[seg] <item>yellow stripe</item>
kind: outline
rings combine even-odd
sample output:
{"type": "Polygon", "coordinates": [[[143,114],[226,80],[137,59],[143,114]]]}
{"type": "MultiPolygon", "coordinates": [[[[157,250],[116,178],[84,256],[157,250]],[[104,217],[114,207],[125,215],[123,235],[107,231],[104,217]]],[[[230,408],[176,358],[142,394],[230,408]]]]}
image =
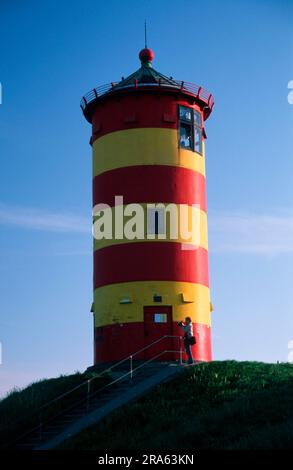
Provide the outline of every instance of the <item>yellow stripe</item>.
{"type": "MultiPolygon", "coordinates": [[[[153,128],[140,128],[135,129],[119,131],[108,134],[96,140],[93,145],[93,177],[107,171],[123,167],[139,165],[166,165],[184,167],[198,172],[205,175],[205,157],[186,149],[178,148],[178,131],[173,129],[153,128]]],[[[204,141],[203,143],[203,154],[204,156],[204,141]]]]}
{"type": "Polygon", "coordinates": [[[138,281],[108,285],[95,289],[94,296],[95,327],[97,327],[116,323],[143,322],[143,306],[157,306],[160,312],[160,305],[171,305],[173,308],[173,321],[178,321],[183,319],[187,316],[191,317],[192,321],[210,326],[210,293],[208,287],[198,284],[185,282],[163,281],[138,281]],[[153,301],[154,294],[162,296],[162,302],[158,303],[153,301]],[[120,303],[120,302],[131,300],[131,303],[120,303]]]}
{"type": "MultiPolygon", "coordinates": [[[[140,204],[144,211],[143,224],[144,230],[142,238],[130,239],[124,231],[122,239],[115,238],[115,210],[112,206],[103,210],[104,214],[100,224],[105,223],[102,225],[106,226],[108,221],[112,228],[111,239],[101,238],[103,239],[96,239],[101,231],[98,221],[94,226],[94,251],[109,246],[127,243],[146,241],[152,242],[163,241],[161,242],[172,241],[182,243],[193,244],[208,250],[207,213],[197,208],[192,208],[191,206],[187,206],[188,218],[188,230],[192,230],[192,213],[193,215],[193,231],[194,237],[190,236],[188,239],[184,239],[180,232],[180,210],[179,205],[174,205],[177,209],[177,213],[174,217],[175,223],[177,219],[178,233],[178,237],[174,237],[171,232],[171,228],[169,216],[166,219],[166,238],[162,238],[158,236],[152,239],[147,236],[147,204],[140,204]]],[[[125,229],[125,224],[131,217],[124,216],[124,227],[125,229]]],[[[127,206],[117,206],[121,211],[127,206]]],[[[96,216],[93,221],[97,220],[96,216]]],[[[135,232],[139,235],[137,231],[135,232]]]]}

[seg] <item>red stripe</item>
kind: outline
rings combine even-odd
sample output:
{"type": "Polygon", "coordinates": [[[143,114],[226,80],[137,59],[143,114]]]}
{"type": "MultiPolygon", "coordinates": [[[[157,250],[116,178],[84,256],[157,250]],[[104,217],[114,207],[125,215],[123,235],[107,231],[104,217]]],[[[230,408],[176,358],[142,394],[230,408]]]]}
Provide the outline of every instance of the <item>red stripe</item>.
{"type": "Polygon", "coordinates": [[[153,242],[137,242],[111,246],[99,249],[94,252],[94,288],[110,284],[135,281],[152,281],[157,280],[191,282],[209,286],[208,271],[208,251],[200,247],[194,250],[181,250],[181,243],[171,242],[153,242]]]}
{"type": "Polygon", "coordinates": [[[206,190],[205,177],[200,173],[186,168],[163,165],[141,165],[120,168],[103,173],[93,178],[93,204],[104,203],[114,207],[115,201],[115,195],[122,196],[124,204],[137,203],[165,203],[186,204],[190,205],[195,204],[199,204],[202,210],[206,211],[206,190]]]}
{"type": "MultiPolygon", "coordinates": [[[[144,335],[144,322],[132,322],[128,323],[109,325],[95,328],[95,364],[107,363],[121,360],[141,349],[144,348],[146,339],[144,335]]],[[[196,345],[192,347],[193,359],[200,361],[212,361],[211,344],[211,330],[207,325],[201,324],[193,323],[194,334],[197,340],[196,345]]],[[[153,348],[151,347],[147,349],[147,353],[137,355],[134,359],[150,359],[165,349],[164,339],[153,348]]],[[[160,356],[157,360],[172,360],[179,359],[179,354],[168,354],[168,356],[160,356]]],[[[173,322],[173,330],[172,334],[177,336],[182,336],[182,330],[179,329],[176,322],[173,322]]],[[[174,338],[171,350],[178,350],[178,340],[174,338]]],[[[187,360],[186,355],[184,352],[182,360],[187,360]]]]}
{"type": "Polygon", "coordinates": [[[106,103],[97,104],[92,120],[92,140],[93,142],[98,138],[111,132],[135,128],[146,128],[153,127],[178,129],[178,104],[185,105],[192,107],[200,111],[200,108],[194,104],[194,98],[181,97],[179,98],[175,95],[166,93],[158,95],[149,91],[144,93],[135,93],[116,96],[108,97],[106,103]]]}

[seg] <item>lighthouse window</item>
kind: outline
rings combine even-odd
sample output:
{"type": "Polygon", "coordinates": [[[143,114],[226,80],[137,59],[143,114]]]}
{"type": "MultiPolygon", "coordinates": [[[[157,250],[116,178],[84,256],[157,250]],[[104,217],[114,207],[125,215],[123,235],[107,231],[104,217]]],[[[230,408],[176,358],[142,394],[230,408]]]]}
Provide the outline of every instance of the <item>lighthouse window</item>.
{"type": "Polygon", "coordinates": [[[202,140],[203,136],[202,131],[202,118],[200,112],[191,108],[184,106],[179,106],[179,146],[182,148],[188,149],[196,152],[202,155],[202,140]]]}
{"type": "Polygon", "coordinates": [[[182,122],[181,124],[180,122],[180,147],[184,148],[191,149],[193,148],[192,141],[193,140],[192,125],[190,124],[186,124],[182,122]]]}
{"type": "Polygon", "coordinates": [[[194,123],[195,125],[200,127],[201,129],[202,123],[201,118],[201,114],[197,111],[194,111],[194,123]]]}
{"type": "Polygon", "coordinates": [[[202,130],[196,126],[195,125],[194,132],[194,146],[195,152],[202,154],[202,130]]]}
{"type": "Polygon", "coordinates": [[[180,106],[179,110],[179,114],[180,120],[189,121],[187,122],[192,122],[192,109],[184,106],[180,106]]]}
{"type": "Polygon", "coordinates": [[[167,314],[163,313],[155,313],[154,316],[154,322],[157,323],[167,323],[167,314]]]}
{"type": "Polygon", "coordinates": [[[198,153],[202,154],[202,124],[201,115],[199,111],[194,110],[194,150],[198,153]]]}

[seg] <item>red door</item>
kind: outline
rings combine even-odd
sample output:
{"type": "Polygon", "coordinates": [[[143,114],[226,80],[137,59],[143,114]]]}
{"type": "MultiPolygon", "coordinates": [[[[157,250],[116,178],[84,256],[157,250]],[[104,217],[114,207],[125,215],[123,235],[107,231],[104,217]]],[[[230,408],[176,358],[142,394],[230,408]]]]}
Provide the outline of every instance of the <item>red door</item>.
{"type": "MultiPolygon", "coordinates": [[[[158,355],[164,351],[174,351],[173,338],[165,338],[158,341],[161,338],[165,336],[172,336],[172,306],[151,306],[149,307],[144,307],[144,328],[145,346],[149,345],[157,341],[157,342],[145,350],[145,359],[151,359],[158,355]]],[[[158,361],[174,360],[174,354],[170,353],[164,353],[157,358],[158,361]]]]}

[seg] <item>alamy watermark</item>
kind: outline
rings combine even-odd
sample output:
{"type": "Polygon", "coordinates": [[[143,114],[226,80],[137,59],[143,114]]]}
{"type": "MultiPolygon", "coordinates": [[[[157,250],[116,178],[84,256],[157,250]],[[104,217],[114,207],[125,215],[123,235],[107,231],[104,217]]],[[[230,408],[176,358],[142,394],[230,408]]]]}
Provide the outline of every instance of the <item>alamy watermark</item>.
{"type": "Polygon", "coordinates": [[[150,203],[144,204],[134,203],[123,205],[123,196],[115,196],[115,205],[112,207],[107,204],[101,203],[94,206],[93,211],[94,222],[93,223],[93,235],[96,240],[157,240],[174,240],[181,242],[181,248],[185,250],[191,250],[199,248],[201,232],[200,228],[201,222],[201,213],[199,204],[187,205],[187,204],[161,203],[150,203]]]}

